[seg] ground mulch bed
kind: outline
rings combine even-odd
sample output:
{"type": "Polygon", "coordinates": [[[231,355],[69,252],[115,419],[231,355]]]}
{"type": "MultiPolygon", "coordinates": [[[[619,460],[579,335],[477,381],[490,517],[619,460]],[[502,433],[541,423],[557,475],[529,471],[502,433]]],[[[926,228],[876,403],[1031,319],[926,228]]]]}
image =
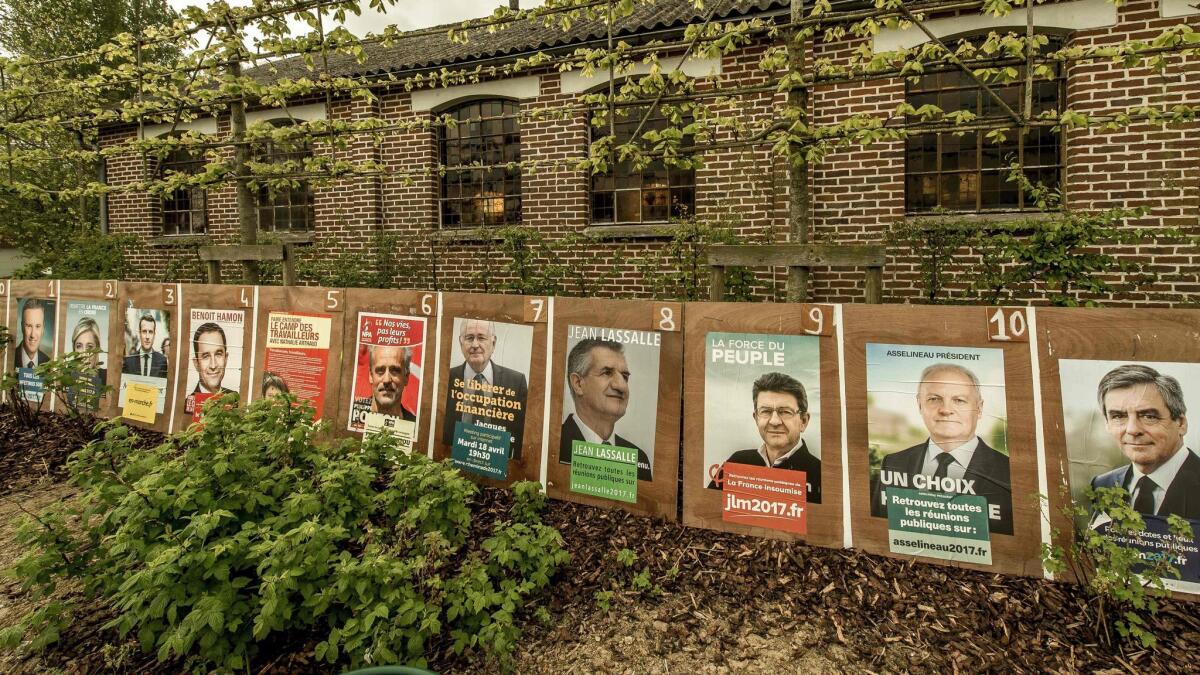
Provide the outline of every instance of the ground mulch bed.
{"type": "MultiPolygon", "coordinates": [[[[1200,647],[1200,604],[1166,601],[1153,627],[1161,642],[1156,650],[1103,645],[1083,594],[1070,585],[915,563],[847,550],[826,549],[683,527],[677,523],[631,516],[625,512],[551,501],[545,521],[560,530],[572,558],[543,602],[552,617],[547,625],[528,610],[521,616],[525,635],[510,667],[519,672],[762,672],[928,672],[1031,671],[1195,672],[1194,655],[1200,647]],[[633,566],[620,564],[615,553],[625,547],[638,554],[633,566]],[[639,590],[632,578],[645,570],[654,587],[639,590]],[[612,592],[605,601],[596,592],[612,592]]],[[[10,503],[39,503],[39,491],[64,493],[65,460],[95,421],[43,415],[36,430],[21,429],[8,411],[0,411],[0,496],[10,503]]],[[[4,671],[41,672],[52,667],[75,673],[121,672],[136,673],[178,672],[187,669],[182,661],[161,664],[103,626],[113,615],[102,604],[93,604],[65,631],[60,642],[40,657],[2,663],[4,671]]],[[[318,634],[273,635],[251,667],[257,673],[329,673],[328,665],[314,663],[311,656],[318,634]]],[[[448,654],[447,643],[431,644],[430,668],[448,674],[496,671],[500,664],[448,654]]],[[[483,488],[477,500],[475,527],[482,532],[506,514],[512,499],[506,491],[483,488]]],[[[24,600],[11,580],[0,587],[0,605],[15,609],[24,600]]],[[[162,439],[156,434],[145,434],[147,445],[162,439]]]]}

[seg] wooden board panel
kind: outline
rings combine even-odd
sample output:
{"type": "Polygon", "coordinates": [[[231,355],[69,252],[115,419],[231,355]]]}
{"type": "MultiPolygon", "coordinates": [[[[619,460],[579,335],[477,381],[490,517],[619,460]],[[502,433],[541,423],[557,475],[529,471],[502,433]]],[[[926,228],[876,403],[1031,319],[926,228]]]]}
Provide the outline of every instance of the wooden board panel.
{"type": "Polygon", "coordinates": [[[181,369],[175,391],[175,404],[172,410],[175,431],[185,429],[199,414],[196,394],[202,399],[215,391],[237,393],[243,402],[250,387],[251,363],[253,351],[256,288],[252,286],[185,284],[180,288],[180,359],[181,369]]]}
{"type": "MultiPolygon", "coordinates": [[[[1105,374],[1130,363],[1147,366],[1159,374],[1174,379],[1180,386],[1188,411],[1200,405],[1200,312],[1189,310],[1145,309],[1049,309],[1036,310],[1050,525],[1060,536],[1053,542],[1068,548],[1072,544],[1074,527],[1065,510],[1073,498],[1084,500],[1083,492],[1093,478],[1130,465],[1115,437],[1106,427],[1098,399],[1098,385],[1105,374]]],[[[1200,451],[1200,426],[1191,425],[1183,435],[1185,450],[1200,451]]],[[[1193,473],[1180,470],[1170,484],[1169,493],[1184,488],[1180,476],[1193,476],[1188,492],[1194,496],[1197,488],[1193,473]]],[[[1195,599],[1200,588],[1193,583],[1177,596],[1195,599]]],[[[1168,418],[1159,425],[1165,430],[1174,426],[1168,418]]]]}
{"type": "MultiPolygon", "coordinates": [[[[554,302],[554,328],[548,456],[547,491],[550,497],[611,508],[620,507],[635,513],[675,519],[677,510],[683,343],[682,334],[682,306],[642,301],[556,298],[554,302]],[[610,395],[618,399],[611,410],[597,414],[604,419],[592,423],[597,427],[612,424],[610,439],[630,439],[628,443],[648,456],[651,481],[637,480],[636,502],[630,503],[571,492],[571,464],[562,461],[564,452],[569,460],[572,437],[581,435],[577,421],[580,405],[589,407],[589,400],[610,395]],[[627,382],[618,380],[606,387],[595,386],[585,390],[582,378],[574,395],[568,381],[567,361],[572,346],[587,338],[611,340],[621,345],[620,361],[630,370],[627,382]],[[598,327],[620,329],[613,334],[585,330],[598,327]],[[657,362],[657,373],[649,369],[649,364],[657,362]],[[563,446],[564,433],[568,440],[563,446]]],[[[593,363],[588,375],[599,377],[593,363]]],[[[587,408],[593,411],[604,404],[598,403],[587,408]]]]}
{"type": "MultiPolygon", "coordinates": [[[[26,337],[26,324],[23,318],[25,303],[41,308],[39,319],[37,309],[30,311],[29,335],[38,339],[32,357],[37,366],[58,356],[56,334],[62,319],[61,315],[57,280],[14,280],[8,283],[9,299],[9,327],[12,347],[5,357],[5,374],[18,375],[18,361],[25,361],[23,345],[26,337]]],[[[30,402],[44,411],[55,411],[57,402],[52,395],[37,396],[30,402]]]]}
{"type": "MultiPolygon", "coordinates": [[[[940,355],[990,348],[1002,351],[1003,368],[995,373],[1003,382],[982,381],[984,412],[980,417],[1002,428],[1008,452],[1008,482],[1011,493],[1011,535],[990,532],[992,565],[918,557],[923,561],[1029,576],[1041,576],[1039,511],[1037,507],[1038,476],[1030,346],[1026,343],[991,340],[985,313],[977,307],[945,307],[902,305],[871,306],[847,305],[843,308],[848,459],[853,545],[871,552],[905,558],[914,556],[891,553],[887,517],[872,516],[871,423],[869,416],[867,344],[914,348],[910,350],[893,349],[871,366],[881,373],[890,362],[906,381],[894,393],[878,390],[870,393],[875,399],[892,394],[913,407],[898,413],[874,402],[877,440],[889,425],[904,432],[897,435],[929,438],[928,424],[923,421],[916,394],[925,362],[943,362],[948,358],[960,365],[971,363],[940,355]],[[1004,419],[986,417],[1003,400],[1004,419]],[[997,398],[996,385],[1003,386],[1004,396],[997,398]]],[[[977,482],[1003,488],[1004,477],[988,470],[977,482]]],[[[984,363],[999,363],[995,352],[981,352],[984,363]]],[[[976,449],[975,457],[996,456],[976,449]]],[[[986,441],[999,444],[991,435],[986,441]]]]}
{"type": "Polygon", "coordinates": [[[63,305],[61,312],[63,319],[58,332],[59,354],[64,355],[74,350],[76,341],[82,346],[94,339],[89,336],[92,320],[101,332],[99,348],[107,354],[102,361],[98,381],[111,388],[108,394],[100,400],[96,415],[102,417],[112,417],[118,415],[117,398],[121,366],[119,356],[123,347],[123,316],[119,310],[117,298],[120,282],[91,280],[62,280],[58,291],[63,305]]]}
{"type": "MultiPolygon", "coordinates": [[[[406,392],[415,385],[418,393],[413,399],[416,410],[404,409],[414,418],[415,428],[413,451],[423,454],[427,452],[435,388],[433,380],[436,348],[435,340],[438,306],[438,292],[405,290],[347,289],[344,324],[345,343],[343,349],[345,355],[341,374],[339,408],[335,430],[339,435],[360,436],[359,425],[351,423],[356,409],[354,402],[357,395],[362,402],[366,396],[355,391],[355,378],[361,367],[358,362],[360,355],[359,330],[360,314],[373,314],[394,316],[407,325],[398,330],[405,336],[411,335],[414,328],[418,327],[421,335],[419,357],[411,356],[417,345],[405,340],[410,356],[409,375],[402,391],[406,392]]],[[[369,386],[369,378],[364,369],[359,378],[369,386]]],[[[405,400],[402,393],[398,398],[405,400]]],[[[365,408],[360,402],[359,409],[365,408]]]]}
{"type": "Polygon", "coordinates": [[[461,293],[442,293],[440,357],[436,404],[437,414],[432,426],[433,458],[440,460],[450,457],[454,423],[463,419],[463,413],[455,411],[453,395],[463,393],[463,389],[454,387],[454,379],[467,371],[463,345],[455,325],[456,319],[494,322],[496,333],[490,365],[502,367],[489,384],[516,391],[519,385],[526,388],[522,419],[509,421],[515,435],[520,434],[520,456],[509,460],[506,480],[495,480],[467,472],[484,485],[505,486],[520,480],[540,480],[545,394],[548,299],[544,297],[461,293]]]}
{"type": "Polygon", "coordinates": [[[174,403],[175,379],[178,375],[179,329],[178,284],[122,282],[119,287],[117,321],[121,339],[110,351],[110,358],[115,366],[119,365],[121,371],[117,385],[117,416],[122,414],[123,392],[131,381],[145,382],[164,389],[161,399],[163,409],[156,413],[154,424],[126,420],[131,424],[167,433],[172,428],[170,412],[174,403]],[[142,374],[147,366],[151,375],[147,376],[142,374]],[[150,350],[144,350],[148,342],[150,350]]]}
{"type": "Polygon", "coordinates": [[[686,304],[683,473],[683,522],[688,525],[782,539],[800,539],[822,546],[840,547],[843,542],[843,516],[841,441],[841,411],[838,374],[838,346],[832,332],[834,307],[830,305],[713,303],[690,303],[686,304]],[[769,372],[781,372],[800,381],[807,393],[819,387],[819,396],[809,396],[809,411],[816,413],[819,401],[819,434],[812,434],[812,418],[800,437],[815,456],[819,438],[820,503],[808,502],[806,533],[797,534],[776,529],[727,522],[723,519],[724,491],[707,487],[714,475],[709,471],[739,451],[762,443],[754,414],[753,380],[769,372]],[[819,356],[806,358],[799,363],[785,360],[782,366],[771,364],[745,365],[735,387],[718,385],[715,368],[710,383],[721,391],[709,391],[706,376],[709,358],[707,342],[709,334],[745,334],[752,341],[785,335],[788,344],[802,344],[810,350],[815,347],[819,356]],[[748,439],[733,445],[717,442],[716,438],[734,437],[720,427],[737,426],[737,439],[748,439]],[[706,401],[719,408],[706,411],[706,401]],[[790,340],[791,336],[807,336],[806,340],[790,340]],[[709,413],[720,418],[706,420],[709,413]]]}
{"type": "MultiPolygon", "coordinates": [[[[264,377],[274,367],[292,394],[300,395],[309,388],[322,392],[320,404],[315,407],[318,419],[327,420],[336,428],[340,391],[340,372],[343,366],[343,339],[345,299],[345,290],[319,287],[259,287],[251,386],[247,393],[248,403],[261,398],[264,393],[264,377]],[[270,318],[272,313],[310,316],[312,325],[323,327],[328,322],[328,336],[317,336],[321,344],[327,344],[324,355],[315,355],[310,359],[279,359],[278,354],[268,354],[269,344],[270,318]],[[323,368],[323,377],[318,371],[323,368]]],[[[300,332],[300,335],[282,335],[278,338],[285,342],[306,342],[304,332],[309,330],[302,322],[279,327],[286,333],[300,332]]]]}

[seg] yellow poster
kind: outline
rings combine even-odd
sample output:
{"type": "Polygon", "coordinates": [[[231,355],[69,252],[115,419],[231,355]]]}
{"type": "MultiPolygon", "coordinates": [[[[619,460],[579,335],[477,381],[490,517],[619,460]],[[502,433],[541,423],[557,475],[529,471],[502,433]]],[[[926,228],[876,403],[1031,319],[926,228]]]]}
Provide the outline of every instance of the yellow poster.
{"type": "Polygon", "coordinates": [[[158,387],[140,382],[127,382],[126,387],[125,403],[121,417],[153,425],[155,421],[157,403],[160,392],[158,387]]]}

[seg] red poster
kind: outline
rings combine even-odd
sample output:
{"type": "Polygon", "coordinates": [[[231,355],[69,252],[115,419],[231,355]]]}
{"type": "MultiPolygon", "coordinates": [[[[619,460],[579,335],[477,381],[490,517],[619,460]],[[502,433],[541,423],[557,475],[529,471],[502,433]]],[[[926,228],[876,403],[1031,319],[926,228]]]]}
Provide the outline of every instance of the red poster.
{"type": "Polygon", "coordinates": [[[723,505],[723,521],[802,534],[806,534],[807,512],[806,473],[800,471],[726,462],[724,466],[723,505]]]}
{"type": "Polygon", "coordinates": [[[407,421],[414,424],[418,421],[423,367],[425,318],[363,312],[358,315],[356,358],[348,430],[361,432],[365,429],[368,414],[374,412],[394,418],[393,423],[407,421]]]}
{"type": "Polygon", "coordinates": [[[311,402],[315,409],[315,419],[320,419],[323,408],[332,322],[330,315],[280,312],[270,312],[268,319],[263,383],[265,388],[278,388],[282,383],[282,391],[311,402]]]}

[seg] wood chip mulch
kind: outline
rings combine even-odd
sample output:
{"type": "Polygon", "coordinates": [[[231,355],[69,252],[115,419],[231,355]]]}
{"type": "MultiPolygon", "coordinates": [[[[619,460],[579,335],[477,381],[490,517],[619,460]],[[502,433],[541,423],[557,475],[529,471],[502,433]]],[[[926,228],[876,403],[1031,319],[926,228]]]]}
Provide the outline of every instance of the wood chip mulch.
{"type": "MultiPolygon", "coordinates": [[[[669,623],[702,636],[713,618],[704,607],[740,608],[724,621],[755,622],[756,608],[785,607],[790,614],[820,625],[842,652],[852,656],[840,666],[859,671],[980,672],[994,670],[1027,672],[1194,672],[1200,647],[1200,603],[1166,601],[1152,626],[1160,641],[1157,650],[1142,650],[1114,638],[1115,647],[1105,643],[1088,609],[1089,598],[1072,585],[1035,579],[1002,576],[875,556],[852,550],[825,549],[684,527],[677,523],[633,516],[624,512],[551,501],[544,521],[560,530],[572,558],[543,602],[553,616],[551,625],[539,624],[531,610],[521,616],[526,636],[541,636],[536,647],[577,644],[593,630],[597,615],[596,591],[612,590],[625,612],[612,620],[628,619],[634,610],[670,608],[669,623]],[[630,577],[646,569],[662,593],[634,590],[630,577]],[[629,568],[617,562],[616,552],[624,547],[637,553],[637,562],[629,568]]],[[[36,430],[22,430],[5,410],[0,413],[0,496],[17,499],[38,485],[61,483],[67,456],[89,432],[94,421],[43,415],[36,430]]],[[[99,605],[64,632],[63,639],[37,663],[74,672],[173,672],[184,668],[183,663],[159,664],[101,625],[112,615],[99,605]]],[[[311,649],[320,636],[296,634],[273,637],[257,658],[252,670],[261,673],[328,672],[328,667],[311,663],[311,649]]],[[[481,531],[506,515],[512,496],[502,490],[482,489],[477,501],[476,525],[481,531]]],[[[446,644],[434,644],[429,667],[440,672],[479,672],[495,665],[447,654],[446,644]]],[[[161,438],[148,433],[147,444],[161,438]]]]}

